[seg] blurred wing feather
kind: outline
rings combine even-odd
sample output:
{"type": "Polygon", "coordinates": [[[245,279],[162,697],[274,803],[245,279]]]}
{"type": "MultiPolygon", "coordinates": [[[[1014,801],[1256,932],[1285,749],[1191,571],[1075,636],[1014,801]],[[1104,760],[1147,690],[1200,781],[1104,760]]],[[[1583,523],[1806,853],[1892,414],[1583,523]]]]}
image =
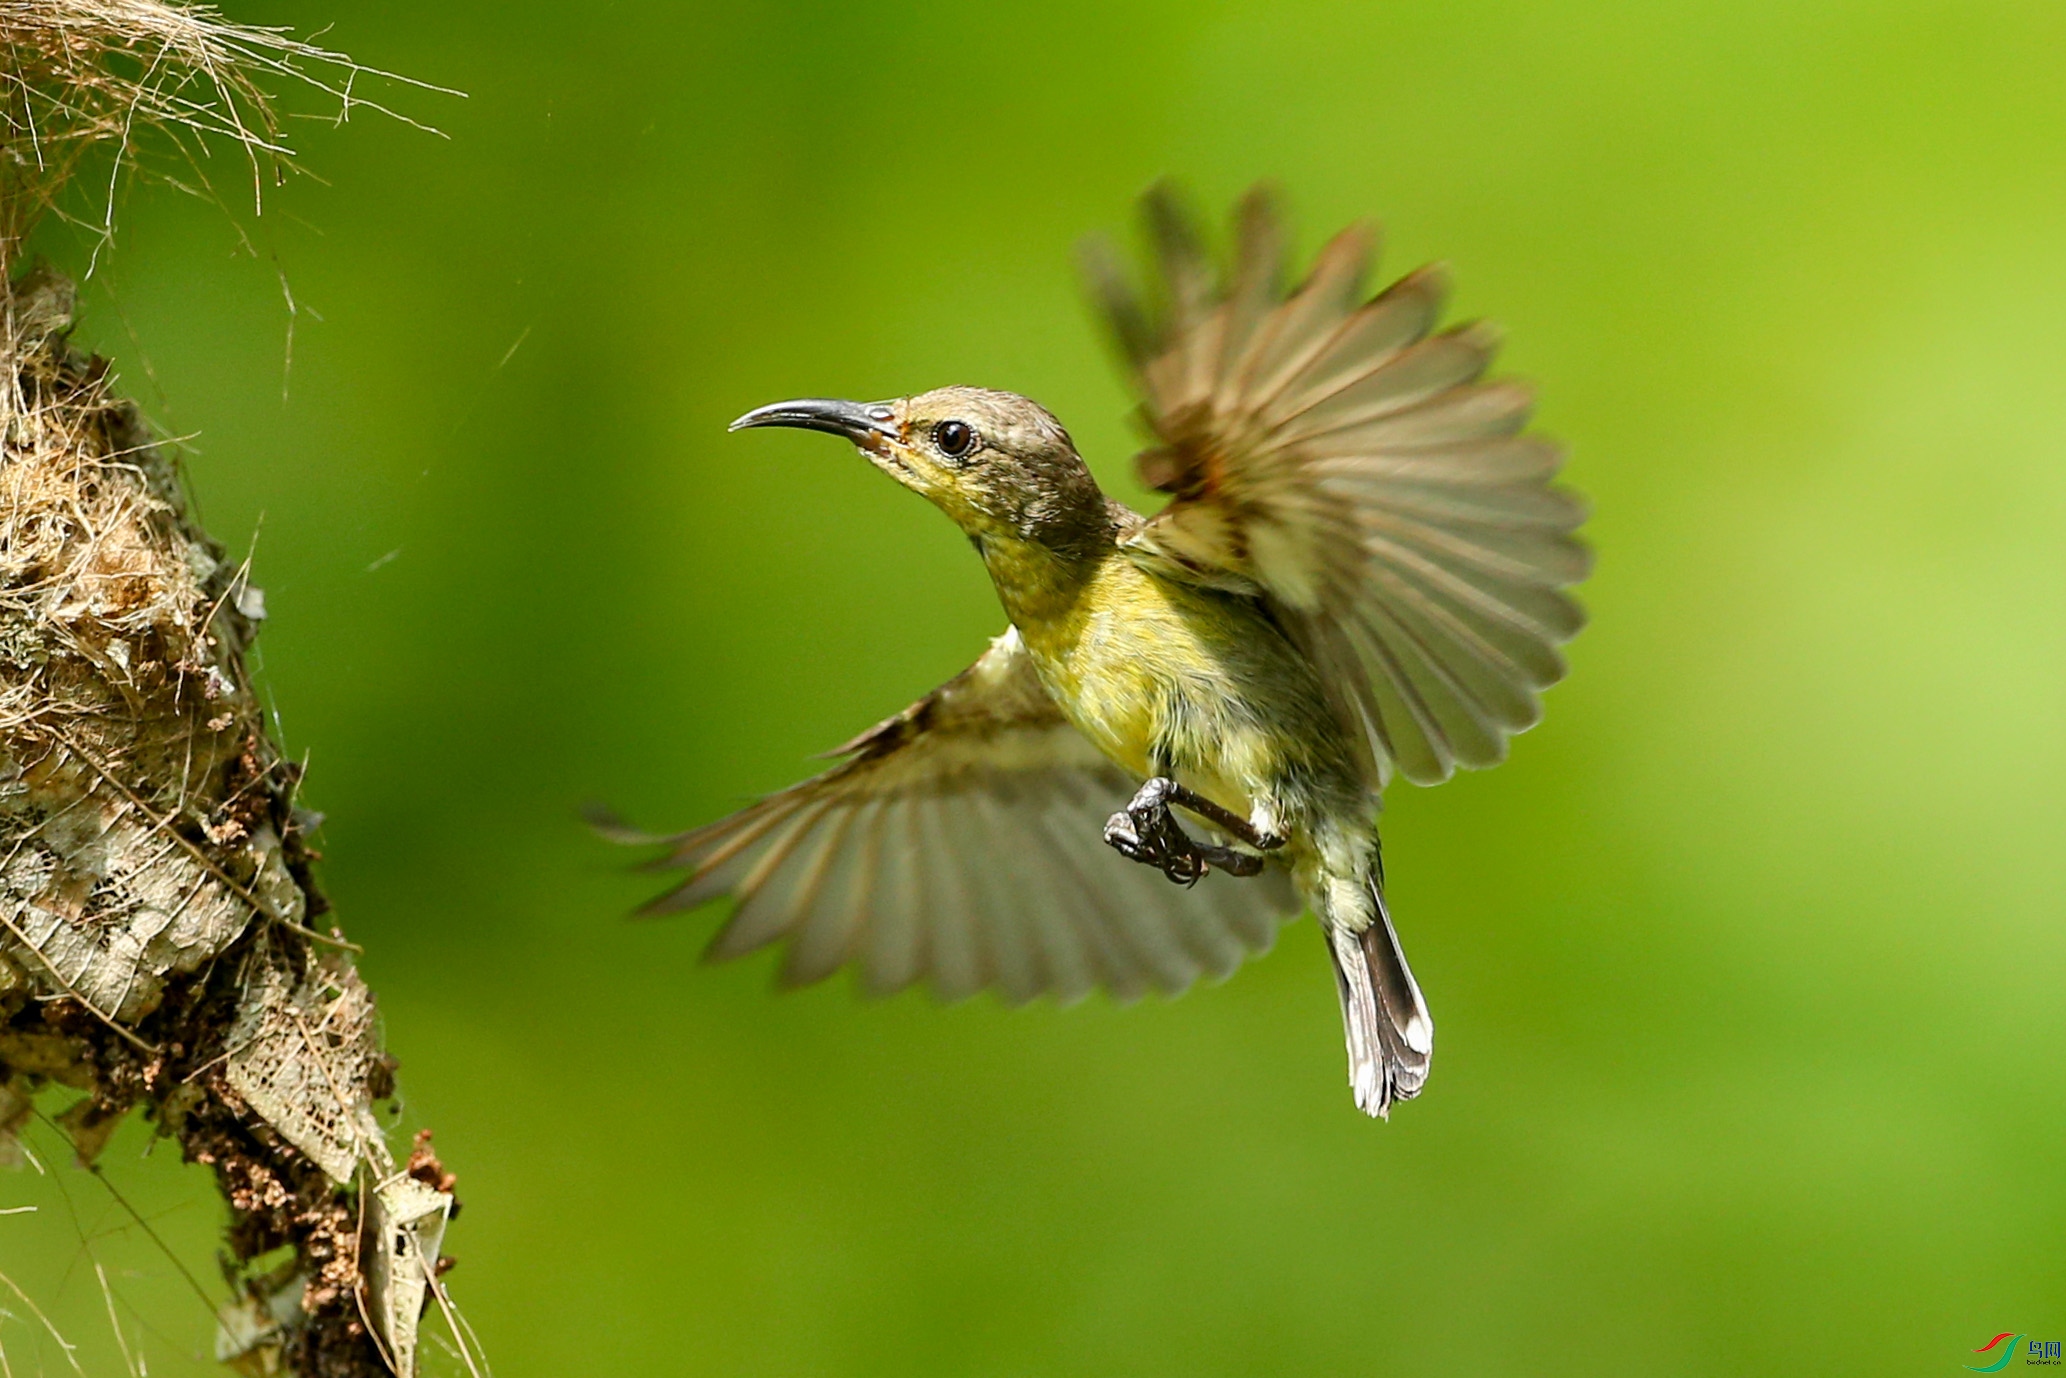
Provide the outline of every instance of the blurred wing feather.
{"type": "Polygon", "coordinates": [[[1539,718],[1539,693],[1566,671],[1558,646],[1578,632],[1584,615],[1564,590],[1589,572],[1589,554],[1573,535],[1586,514],[1581,500],[1551,484],[1563,460],[1558,446],[1525,430],[1531,393],[1515,381],[1482,381],[1499,341],[1482,323],[1436,331],[1448,283],[1439,268],[1421,268],[1364,302],[1377,234],[1355,225],[1324,246],[1304,282],[1286,295],[1278,287],[1285,235],[1268,191],[1252,191],[1237,208],[1232,263],[1219,279],[1188,216],[1166,187],[1144,201],[1155,280],[1149,293],[1136,292],[1108,248],[1086,253],[1092,296],[1109,322],[1137,387],[1152,444],[1137,460],[1143,481],[1174,495],[1167,508],[1123,536],[1128,554],[1158,574],[1262,598],[1318,668],[1375,784],[1395,770],[1420,783],[1502,760],[1508,738],[1539,718]]]}
{"type": "Polygon", "coordinates": [[[646,912],[682,911],[728,894],[738,903],[709,946],[708,956],[723,960],[784,940],[783,983],[810,983],[852,964],[869,992],[888,993],[928,978],[942,998],[961,998],[988,987],[1015,1003],[1046,993],[1073,1000],[1099,985],[1125,998],[1152,989],[1174,994],[1204,975],[1225,976],[1248,954],[1268,947],[1279,924],[1298,910],[1288,878],[1276,867],[1255,879],[1216,877],[1187,890],[1109,850],[1100,840],[1104,821],[1139,784],[1100,755],[1064,718],[1040,684],[1015,631],[1007,631],[970,670],[840,749],[845,759],[823,774],[701,829],[667,840],[661,865],[691,874],[646,912]]]}

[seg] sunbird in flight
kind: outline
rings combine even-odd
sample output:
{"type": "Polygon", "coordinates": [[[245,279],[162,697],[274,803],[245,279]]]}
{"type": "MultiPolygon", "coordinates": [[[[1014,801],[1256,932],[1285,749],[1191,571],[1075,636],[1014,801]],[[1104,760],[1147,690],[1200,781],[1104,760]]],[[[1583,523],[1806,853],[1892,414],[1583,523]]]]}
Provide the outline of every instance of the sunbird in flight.
{"type": "Polygon", "coordinates": [[[1359,223],[1326,244],[1302,285],[1283,288],[1284,226],[1265,189],[1238,205],[1230,265],[1218,272],[1177,198],[1160,188],[1144,199],[1153,289],[1139,294],[1103,245],[1085,254],[1090,285],[1141,398],[1143,480],[1172,499],[1151,518],[1103,495],[1062,424],[1025,396],[958,385],[875,404],[810,398],[757,408],[732,425],[827,431],[942,510],[966,534],[988,571],[1011,624],[971,668],[840,749],[836,767],[722,820],[671,839],[661,863],[692,874],[651,909],[683,910],[729,894],[738,902],[710,952],[728,958],[786,938],[785,982],[809,983],[851,962],[869,990],[891,992],[925,977],[949,999],[991,987],[1007,999],[1183,989],[1201,974],[1226,975],[1303,907],[1317,916],[1337,977],[1355,1104],[1376,1117],[1424,1087],[1434,1027],[1387,908],[1376,820],[1381,790],[1394,772],[1423,785],[1503,759],[1508,737],[1539,720],[1539,692],[1566,672],[1557,647],[1581,629],[1583,612],[1562,590],[1587,574],[1580,500],[1552,485],[1562,452],[1527,426],[1532,394],[1515,381],[1482,382],[1497,336],[1477,323],[1436,331],[1445,275],[1426,267],[1363,300],[1376,232],[1359,223]]]}

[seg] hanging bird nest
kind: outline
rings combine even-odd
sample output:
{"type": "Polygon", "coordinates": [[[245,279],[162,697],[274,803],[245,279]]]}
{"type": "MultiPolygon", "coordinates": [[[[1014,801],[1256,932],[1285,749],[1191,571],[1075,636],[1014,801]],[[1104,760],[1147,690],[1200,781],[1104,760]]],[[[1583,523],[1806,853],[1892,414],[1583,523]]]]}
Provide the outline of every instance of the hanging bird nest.
{"type": "Polygon", "coordinates": [[[157,442],[113,387],[108,362],[72,348],[73,288],[51,269],[20,270],[20,245],[41,214],[65,206],[67,179],[105,146],[110,178],[136,165],[139,132],[157,129],[197,169],[212,135],[227,136],[262,185],[288,155],[257,79],[268,74],[313,81],[346,103],[352,67],[337,55],[148,0],[0,1],[7,125],[0,156],[0,466],[0,1159],[53,1087],[75,1093],[54,1120],[89,1165],[123,1117],[138,1111],[190,1161],[210,1166],[231,1212],[226,1248],[239,1294],[221,1311],[216,1354],[250,1373],[413,1374],[419,1321],[434,1300],[470,1347],[437,1277],[453,1182],[422,1137],[399,1163],[372,1111],[395,1090],[370,996],[311,873],[310,816],[295,803],[300,772],[270,738],[245,660],[265,611],[262,593],[195,521],[173,451],[157,442]],[[311,76],[312,65],[346,77],[336,84],[311,76]]]}

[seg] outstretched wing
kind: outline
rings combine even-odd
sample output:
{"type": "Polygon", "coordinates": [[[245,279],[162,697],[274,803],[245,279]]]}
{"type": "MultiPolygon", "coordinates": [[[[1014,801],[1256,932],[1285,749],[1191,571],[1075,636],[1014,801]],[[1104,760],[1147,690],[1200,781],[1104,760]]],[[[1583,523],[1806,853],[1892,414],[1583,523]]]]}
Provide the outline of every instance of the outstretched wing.
{"type": "Polygon", "coordinates": [[[1530,390],[1514,381],[1481,382],[1498,337],[1478,323],[1433,333],[1447,288],[1440,270],[1424,267],[1363,302],[1376,232],[1354,225],[1326,245],[1304,284],[1287,294],[1280,288],[1283,230],[1270,195],[1258,187],[1237,208],[1234,259],[1224,278],[1214,270],[1190,222],[1167,188],[1155,188],[1143,202],[1158,281],[1155,300],[1143,301],[1102,244],[1086,253],[1091,288],[1133,374],[1153,444],[1137,461],[1145,483],[1175,495],[1169,506],[1124,538],[1130,555],[1161,574],[1263,597],[1320,670],[1376,784],[1393,768],[1423,784],[1504,759],[1507,738],[1539,720],[1538,693],[1566,672],[1558,647],[1582,627],[1583,612],[1560,589],[1585,577],[1590,555],[1573,536],[1585,513],[1577,497],[1550,485],[1563,457],[1557,445],[1524,431],[1532,406],[1530,390]]]}
{"type": "Polygon", "coordinates": [[[1249,953],[1268,948],[1280,923],[1299,909],[1286,875],[1274,868],[1253,879],[1215,875],[1187,890],[1104,846],[1103,822],[1139,785],[1102,756],[1060,715],[1012,628],[967,671],[839,750],[847,758],[830,770],[709,826],[669,839],[660,866],[691,869],[689,880],[647,908],[649,913],[687,909],[728,894],[739,902],[707,953],[727,959],[785,939],[784,982],[811,983],[851,963],[872,992],[893,992],[928,976],[941,996],[958,999],[987,986],[1018,1002],[1046,992],[1071,1000],[1100,985],[1124,997],[1152,989],[1175,993],[1205,974],[1224,976],[1249,953]]]}

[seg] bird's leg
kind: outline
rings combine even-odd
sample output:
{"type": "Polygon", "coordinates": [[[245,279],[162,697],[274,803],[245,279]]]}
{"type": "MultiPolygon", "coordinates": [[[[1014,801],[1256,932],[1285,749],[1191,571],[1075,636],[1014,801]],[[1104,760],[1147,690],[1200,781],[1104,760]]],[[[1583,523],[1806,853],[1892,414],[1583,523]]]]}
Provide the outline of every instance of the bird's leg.
{"type": "Polygon", "coordinates": [[[1258,830],[1250,822],[1163,776],[1147,780],[1124,810],[1110,817],[1104,831],[1104,841],[1129,859],[1160,868],[1171,881],[1190,886],[1214,866],[1236,876],[1254,876],[1263,869],[1263,859],[1252,854],[1197,841],[1185,833],[1170,810],[1174,804],[1202,817],[1258,850],[1272,850],[1285,844],[1284,838],[1258,830]]]}

